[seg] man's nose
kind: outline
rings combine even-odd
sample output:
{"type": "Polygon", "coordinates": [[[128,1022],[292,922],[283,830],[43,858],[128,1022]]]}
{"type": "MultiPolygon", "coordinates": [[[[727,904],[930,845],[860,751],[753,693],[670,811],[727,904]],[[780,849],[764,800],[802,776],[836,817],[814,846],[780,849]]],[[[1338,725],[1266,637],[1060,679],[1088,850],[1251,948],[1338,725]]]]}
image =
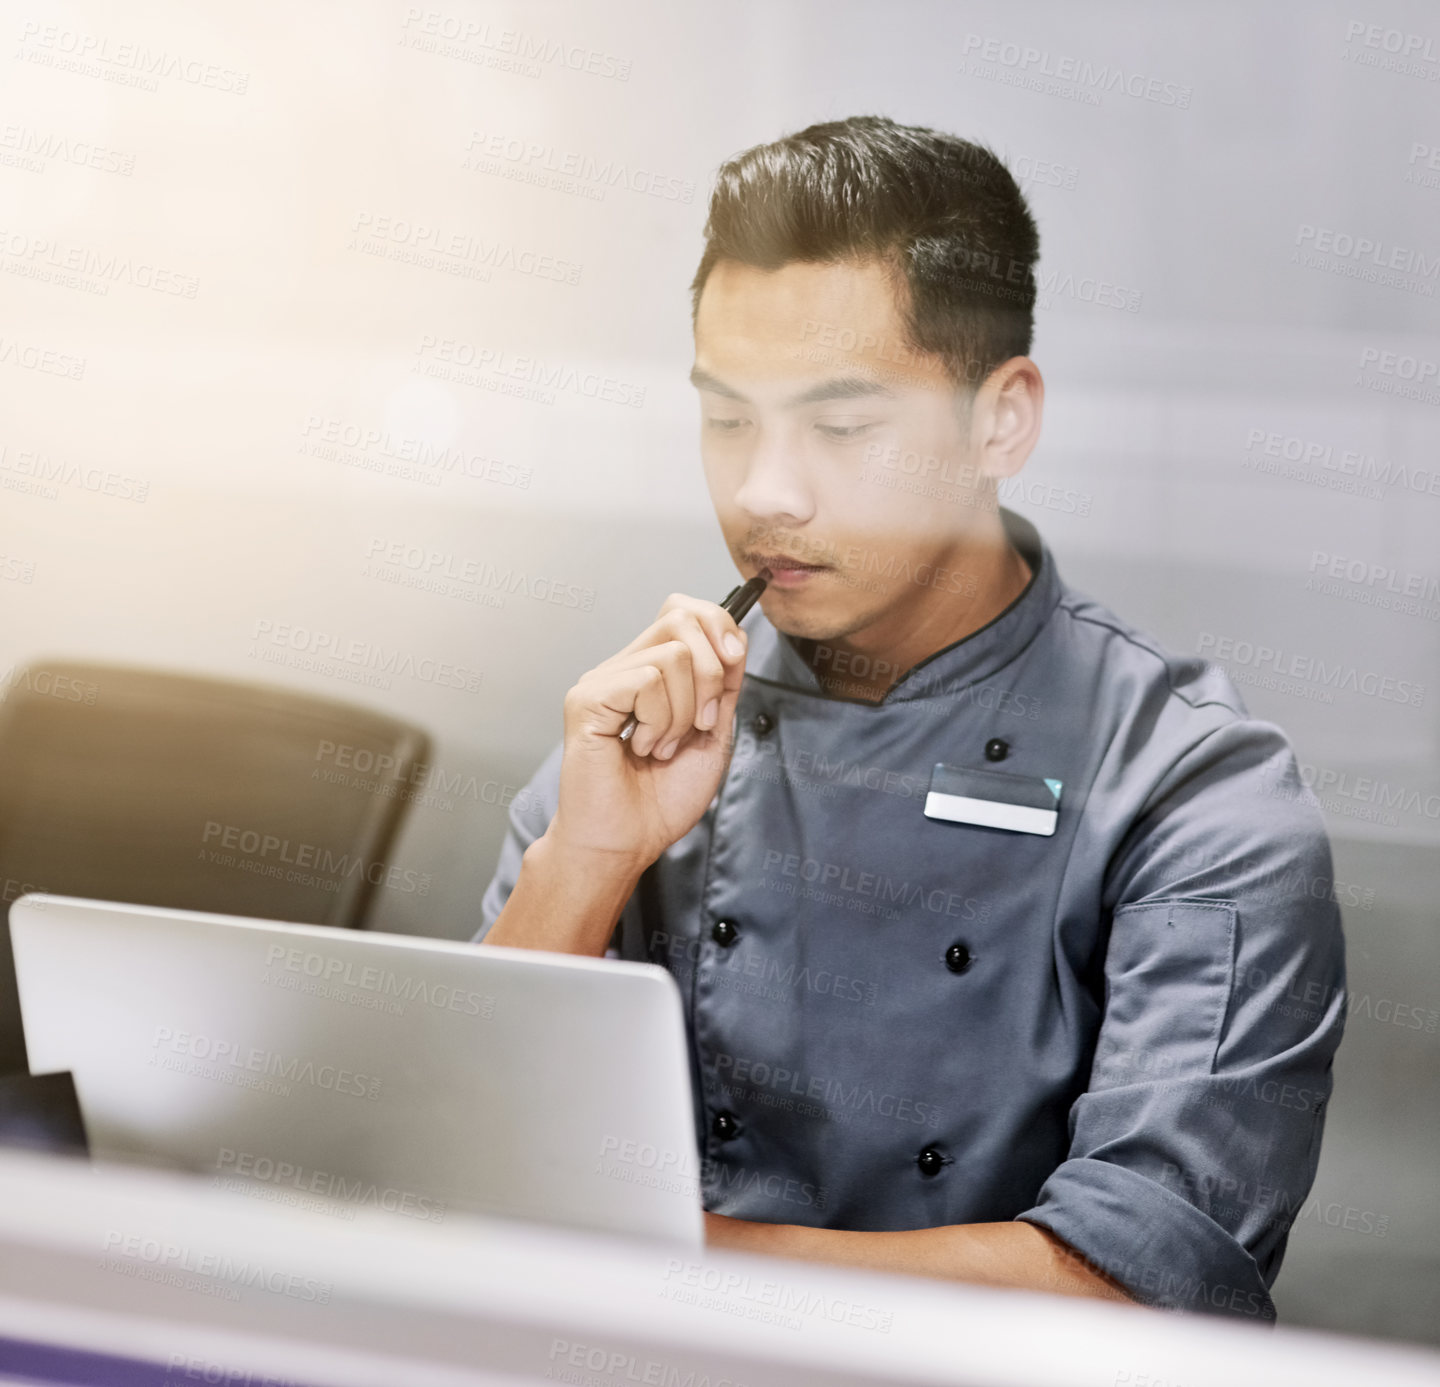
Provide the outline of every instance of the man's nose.
{"type": "Polygon", "coordinates": [[[759,429],[747,461],[744,479],[734,498],[735,504],[753,518],[766,522],[785,521],[798,525],[813,517],[814,499],[806,479],[798,443],[785,428],[759,429]]]}

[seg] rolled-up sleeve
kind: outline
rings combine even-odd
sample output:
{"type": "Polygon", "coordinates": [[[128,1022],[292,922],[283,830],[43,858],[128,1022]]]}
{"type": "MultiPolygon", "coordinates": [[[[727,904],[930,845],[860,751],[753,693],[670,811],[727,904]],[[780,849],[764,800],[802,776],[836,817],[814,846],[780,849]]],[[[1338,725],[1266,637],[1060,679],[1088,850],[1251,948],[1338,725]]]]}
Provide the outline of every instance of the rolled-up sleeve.
{"type": "Polygon", "coordinates": [[[502,843],[495,872],[482,897],[480,925],[471,942],[480,943],[495,923],[517,881],[526,848],[546,831],[558,805],[559,776],[563,750],[563,739],[555,745],[528,782],[511,801],[508,812],[508,827],[502,843]]]}
{"type": "Polygon", "coordinates": [[[1103,906],[1111,922],[1103,963],[1104,1009],[1088,1085],[1070,1109],[1070,1149],[1021,1218],[1045,1226],[1147,1304],[1270,1321],[1276,1315],[1270,1294],[1289,1235],[1313,1182],[1345,1010],[1344,948],[1328,840],[1316,801],[1301,783],[1290,746],[1277,727],[1239,717],[1210,732],[1167,769],[1139,811],[1110,863],[1103,906]]]}

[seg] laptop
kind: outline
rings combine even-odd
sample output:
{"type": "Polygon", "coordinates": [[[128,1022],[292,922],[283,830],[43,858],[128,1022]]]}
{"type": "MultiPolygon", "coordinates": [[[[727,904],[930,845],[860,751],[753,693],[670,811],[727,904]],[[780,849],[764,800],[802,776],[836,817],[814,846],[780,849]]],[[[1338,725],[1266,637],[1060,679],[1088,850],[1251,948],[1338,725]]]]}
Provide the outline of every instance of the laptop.
{"type": "Polygon", "coordinates": [[[187,1169],[240,1194],[347,1215],[346,1208],[377,1206],[402,1217],[439,1223],[452,1211],[649,1238],[697,1249],[704,1245],[693,1092],[679,991],[670,973],[656,965],[29,893],[11,905],[10,924],[26,1046],[33,1074],[71,1073],[93,1158],[187,1169]]]}

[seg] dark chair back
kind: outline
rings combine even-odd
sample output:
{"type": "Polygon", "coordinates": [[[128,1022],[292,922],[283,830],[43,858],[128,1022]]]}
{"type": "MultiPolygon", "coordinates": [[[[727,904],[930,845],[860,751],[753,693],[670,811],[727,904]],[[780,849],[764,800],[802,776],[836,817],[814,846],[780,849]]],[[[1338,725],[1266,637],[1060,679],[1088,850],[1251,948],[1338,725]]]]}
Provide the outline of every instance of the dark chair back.
{"type": "MultiPolygon", "coordinates": [[[[0,710],[0,900],[8,920],[8,903],[27,890],[351,928],[361,925],[422,767],[429,757],[429,738],[412,725],[358,706],[274,687],[118,666],[43,660],[11,675],[0,710]]],[[[0,947],[0,1074],[25,1068],[7,922],[0,947]]]]}

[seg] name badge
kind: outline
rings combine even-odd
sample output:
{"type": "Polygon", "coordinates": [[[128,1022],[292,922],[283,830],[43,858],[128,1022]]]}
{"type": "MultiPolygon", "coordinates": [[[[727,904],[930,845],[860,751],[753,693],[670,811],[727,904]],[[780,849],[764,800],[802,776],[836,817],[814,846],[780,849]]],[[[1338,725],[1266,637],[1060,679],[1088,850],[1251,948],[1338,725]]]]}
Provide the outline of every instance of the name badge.
{"type": "Polygon", "coordinates": [[[1062,782],[1054,779],[1018,776],[995,771],[957,767],[935,762],[924,808],[925,815],[930,818],[1052,837],[1056,830],[1062,782]]]}

